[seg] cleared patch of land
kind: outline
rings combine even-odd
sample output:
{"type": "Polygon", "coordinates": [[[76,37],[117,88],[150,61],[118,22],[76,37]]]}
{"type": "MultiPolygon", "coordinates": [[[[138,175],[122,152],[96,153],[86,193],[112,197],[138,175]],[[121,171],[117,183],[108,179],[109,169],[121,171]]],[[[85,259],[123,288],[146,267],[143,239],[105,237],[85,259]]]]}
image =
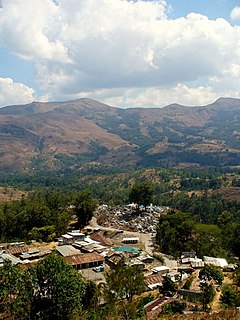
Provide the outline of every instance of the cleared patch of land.
{"type": "Polygon", "coordinates": [[[224,187],[220,189],[214,191],[215,194],[219,194],[224,198],[228,200],[231,200],[240,201],[240,188],[238,187],[224,187]]]}
{"type": "Polygon", "coordinates": [[[7,202],[11,202],[16,200],[20,200],[27,195],[27,193],[23,191],[19,190],[9,187],[0,187],[0,204],[7,202]]]}

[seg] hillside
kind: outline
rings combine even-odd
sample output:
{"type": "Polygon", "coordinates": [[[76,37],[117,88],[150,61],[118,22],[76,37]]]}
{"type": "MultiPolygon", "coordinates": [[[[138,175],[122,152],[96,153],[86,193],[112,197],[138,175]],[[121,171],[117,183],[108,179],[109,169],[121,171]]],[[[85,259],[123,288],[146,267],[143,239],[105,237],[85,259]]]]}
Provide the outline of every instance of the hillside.
{"type": "Polygon", "coordinates": [[[28,171],[41,169],[78,168],[87,165],[116,167],[167,166],[179,167],[202,166],[239,166],[240,160],[240,99],[220,98],[214,104],[198,107],[188,107],[174,104],[161,108],[151,108],[147,109],[135,108],[123,109],[112,107],[90,99],[83,99],[67,102],[42,103],[36,102],[27,105],[9,106],[0,109],[0,170],[10,172],[21,170],[28,171]]]}

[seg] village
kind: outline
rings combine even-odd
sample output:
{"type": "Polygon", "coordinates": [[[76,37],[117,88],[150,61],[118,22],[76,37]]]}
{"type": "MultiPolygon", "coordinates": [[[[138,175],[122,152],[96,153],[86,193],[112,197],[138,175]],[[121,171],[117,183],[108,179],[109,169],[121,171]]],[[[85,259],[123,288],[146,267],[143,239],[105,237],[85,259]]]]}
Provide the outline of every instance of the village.
{"type": "MultiPolygon", "coordinates": [[[[67,264],[72,266],[78,270],[85,278],[94,281],[96,284],[105,283],[105,272],[120,261],[124,261],[127,265],[140,267],[144,273],[144,280],[146,292],[151,292],[155,299],[145,306],[148,319],[155,319],[160,312],[164,304],[175,299],[183,298],[188,300],[201,294],[200,287],[201,281],[198,277],[200,270],[207,265],[212,265],[220,267],[224,271],[228,272],[234,270],[235,266],[229,263],[223,258],[216,258],[205,256],[201,260],[197,257],[195,252],[182,252],[181,257],[177,260],[172,257],[159,253],[156,248],[154,241],[156,233],[156,225],[160,214],[168,214],[169,207],[161,207],[150,205],[145,209],[140,207],[140,213],[136,214],[134,203],[123,207],[119,206],[113,208],[106,205],[102,205],[97,208],[91,221],[83,230],[77,230],[73,229],[64,234],[53,242],[49,243],[38,243],[33,240],[30,244],[20,242],[1,244],[0,249],[0,268],[6,260],[10,260],[13,265],[17,265],[23,268],[36,264],[38,260],[53,252],[63,257],[67,264]],[[159,292],[165,278],[169,278],[178,285],[178,291],[174,297],[159,296],[159,292]],[[188,290],[183,289],[184,285],[189,278],[191,278],[191,285],[188,290]]],[[[188,313],[194,305],[190,303],[188,313]]]]}

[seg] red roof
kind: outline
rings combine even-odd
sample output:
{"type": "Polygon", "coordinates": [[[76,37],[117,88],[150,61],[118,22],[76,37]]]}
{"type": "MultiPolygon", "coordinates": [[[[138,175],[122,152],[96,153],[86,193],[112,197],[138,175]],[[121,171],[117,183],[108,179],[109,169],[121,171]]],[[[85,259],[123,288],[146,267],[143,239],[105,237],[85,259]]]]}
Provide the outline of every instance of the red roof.
{"type": "Polygon", "coordinates": [[[147,313],[147,319],[157,319],[158,317],[158,315],[161,311],[163,304],[170,302],[174,300],[173,298],[161,297],[151,302],[144,307],[147,313]]]}
{"type": "Polygon", "coordinates": [[[24,252],[28,252],[28,250],[29,250],[27,245],[26,244],[23,244],[19,245],[13,245],[9,246],[6,250],[6,253],[16,255],[16,254],[20,254],[24,252]]]}
{"type": "Polygon", "coordinates": [[[110,246],[112,245],[111,242],[106,239],[101,233],[97,232],[90,235],[90,237],[91,239],[100,243],[104,246],[110,246]]]}
{"type": "Polygon", "coordinates": [[[162,283],[163,279],[163,277],[161,275],[157,274],[152,274],[154,275],[150,275],[145,278],[144,282],[148,287],[148,285],[152,285],[160,283],[162,283]]]}
{"type": "Polygon", "coordinates": [[[100,255],[96,253],[93,252],[93,253],[80,254],[69,256],[64,257],[66,262],[71,265],[79,265],[96,262],[104,262],[104,258],[100,255]]]}

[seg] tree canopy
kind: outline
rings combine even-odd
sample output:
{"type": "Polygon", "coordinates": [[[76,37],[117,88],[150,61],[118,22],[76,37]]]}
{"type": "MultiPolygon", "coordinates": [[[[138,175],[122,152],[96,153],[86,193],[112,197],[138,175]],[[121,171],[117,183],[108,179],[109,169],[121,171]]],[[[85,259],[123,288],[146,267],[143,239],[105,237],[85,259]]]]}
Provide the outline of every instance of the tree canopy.
{"type": "Polygon", "coordinates": [[[151,203],[153,199],[153,196],[154,192],[152,184],[151,184],[147,182],[136,182],[132,187],[129,194],[129,201],[135,203],[139,204],[137,205],[142,205],[145,207],[151,203]]]}

